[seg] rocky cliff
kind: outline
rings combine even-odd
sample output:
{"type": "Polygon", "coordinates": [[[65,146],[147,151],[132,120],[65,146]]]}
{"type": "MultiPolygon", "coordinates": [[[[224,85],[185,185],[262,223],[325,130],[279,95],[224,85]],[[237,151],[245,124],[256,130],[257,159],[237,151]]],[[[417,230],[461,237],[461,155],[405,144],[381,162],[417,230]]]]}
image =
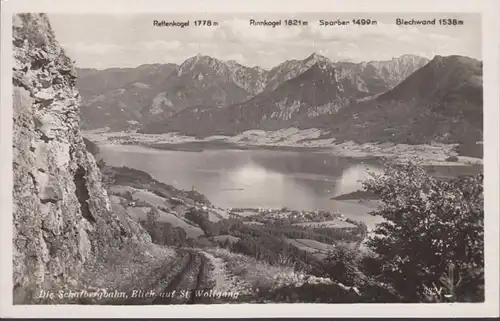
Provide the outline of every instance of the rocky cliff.
{"type": "Polygon", "coordinates": [[[13,173],[14,177],[13,200],[13,263],[14,303],[31,303],[41,289],[49,291],[77,285],[83,266],[109,250],[119,248],[132,236],[129,229],[113,214],[106,191],[101,184],[101,175],[91,154],[87,152],[79,128],[79,95],[75,87],[76,74],[72,63],[56,40],[47,17],[42,14],[21,14],[13,16],[13,173]]]}

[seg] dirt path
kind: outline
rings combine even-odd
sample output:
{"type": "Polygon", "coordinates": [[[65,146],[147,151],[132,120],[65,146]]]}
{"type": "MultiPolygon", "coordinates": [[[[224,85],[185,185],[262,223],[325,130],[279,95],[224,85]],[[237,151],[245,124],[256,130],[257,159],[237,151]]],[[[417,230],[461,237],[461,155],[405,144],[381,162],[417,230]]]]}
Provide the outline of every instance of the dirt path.
{"type": "Polygon", "coordinates": [[[190,271],[194,269],[195,257],[193,253],[186,252],[187,261],[182,268],[178,274],[174,276],[174,277],[166,287],[160,291],[156,297],[152,302],[153,305],[160,305],[171,304],[176,299],[175,292],[179,291],[179,288],[187,276],[190,271]]]}
{"type": "Polygon", "coordinates": [[[230,303],[239,302],[242,298],[242,296],[246,296],[253,292],[249,283],[234,275],[227,269],[226,264],[221,258],[217,258],[211,254],[204,251],[192,250],[185,250],[178,250],[184,257],[183,265],[162,290],[157,292],[155,298],[148,304],[157,305],[184,304],[203,304],[230,303]]]}
{"type": "Polygon", "coordinates": [[[256,294],[251,283],[240,276],[236,275],[227,265],[225,260],[206,251],[191,249],[176,249],[177,257],[170,261],[153,273],[155,281],[151,280],[155,285],[146,289],[129,289],[127,299],[103,301],[97,303],[103,305],[162,305],[207,304],[249,302],[248,300],[256,294]]]}
{"type": "Polygon", "coordinates": [[[157,293],[156,297],[152,302],[153,305],[184,304],[195,304],[199,301],[196,295],[196,291],[204,290],[206,274],[206,260],[203,254],[189,250],[181,250],[186,252],[187,261],[180,271],[161,292],[157,293]]]}
{"type": "Polygon", "coordinates": [[[211,269],[209,273],[209,278],[212,285],[211,289],[218,294],[223,294],[225,295],[213,301],[213,303],[228,303],[241,302],[242,298],[254,294],[254,290],[252,288],[252,284],[243,278],[236,275],[228,268],[227,263],[223,258],[216,256],[204,250],[203,254],[208,262],[210,262],[211,269]]]}
{"type": "Polygon", "coordinates": [[[124,300],[111,300],[107,302],[101,302],[101,304],[108,305],[159,305],[182,304],[198,304],[201,300],[195,295],[197,291],[202,291],[206,290],[207,284],[207,276],[208,266],[207,261],[204,255],[194,250],[180,249],[177,252],[178,257],[161,268],[162,270],[161,277],[153,288],[143,289],[130,289],[128,298],[124,300]]]}

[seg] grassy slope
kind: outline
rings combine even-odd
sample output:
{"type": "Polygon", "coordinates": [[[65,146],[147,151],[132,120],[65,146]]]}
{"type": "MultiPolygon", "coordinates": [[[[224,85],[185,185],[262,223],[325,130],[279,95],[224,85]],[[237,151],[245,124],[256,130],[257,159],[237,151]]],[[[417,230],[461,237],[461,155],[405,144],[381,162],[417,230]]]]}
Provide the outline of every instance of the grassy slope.
{"type": "Polygon", "coordinates": [[[244,255],[233,253],[224,249],[210,249],[205,250],[214,266],[210,276],[219,280],[218,290],[240,291],[239,302],[258,303],[325,303],[370,302],[369,298],[363,296],[357,289],[340,284],[328,278],[315,277],[302,271],[297,271],[283,263],[269,264],[244,255]]]}
{"type": "MultiPolygon", "coordinates": [[[[258,302],[255,293],[259,291],[259,301],[288,302],[295,299],[290,297],[291,292],[303,293],[300,302],[314,302],[317,298],[314,294],[318,287],[323,291],[331,291],[337,294],[333,296],[326,295],[322,300],[326,302],[360,302],[359,295],[354,293],[352,289],[336,284],[332,281],[312,276],[307,276],[302,272],[293,270],[296,260],[304,260],[302,256],[292,257],[281,254],[283,232],[295,230],[291,225],[281,227],[276,226],[269,230],[264,229],[265,225],[248,226],[241,221],[239,227],[227,234],[221,233],[212,240],[205,237],[198,240],[209,254],[218,258],[223,264],[225,274],[230,280],[228,287],[247,288],[246,302],[258,302]],[[216,244],[224,239],[230,239],[231,243],[242,241],[253,243],[273,256],[272,264],[266,263],[263,257],[258,260],[253,257],[235,253],[216,248],[216,244]]],[[[110,190],[112,203],[115,210],[130,218],[130,212],[135,212],[136,217],[144,217],[151,207],[159,207],[161,220],[166,214],[180,220],[188,209],[195,207],[199,210],[203,208],[213,212],[219,218],[227,216],[220,213],[224,210],[213,208],[202,195],[179,190],[155,180],[149,175],[143,172],[126,168],[115,168],[105,167],[102,173],[113,182],[110,190]]],[[[103,284],[108,284],[110,288],[114,286],[130,287],[132,283],[119,286],[120,278],[115,275],[133,276],[139,274],[141,264],[145,267],[140,280],[133,284],[152,284],[161,276],[157,270],[175,263],[178,259],[169,248],[152,245],[156,248],[164,249],[169,255],[145,249],[145,253],[138,254],[135,248],[116,252],[116,259],[110,258],[109,262],[118,262],[113,270],[115,277],[111,276],[97,278],[96,274],[103,270],[96,267],[86,278],[95,277],[103,284]],[[120,264],[129,260],[131,264],[120,264]]],[[[301,244],[317,245],[321,243],[300,237],[301,244]]],[[[311,231],[304,234],[314,237],[320,236],[311,231]]],[[[192,221],[186,223],[195,225],[192,221]]],[[[223,277],[220,282],[225,282],[223,277]]]]}

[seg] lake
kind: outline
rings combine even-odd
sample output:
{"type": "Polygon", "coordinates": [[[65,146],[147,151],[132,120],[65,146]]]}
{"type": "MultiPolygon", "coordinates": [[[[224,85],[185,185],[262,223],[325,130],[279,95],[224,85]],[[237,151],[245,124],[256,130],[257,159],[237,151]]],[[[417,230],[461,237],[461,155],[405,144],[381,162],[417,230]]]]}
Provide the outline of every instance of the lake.
{"type": "Polygon", "coordinates": [[[181,189],[189,190],[193,189],[205,195],[214,205],[226,208],[288,208],[298,210],[316,210],[339,211],[349,218],[364,222],[371,228],[382,219],[367,214],[372,208],[357,201],[342,201],[330,200],[331,197],[359,190],[362,184],[358,181],[368,177],[368,170],[380,173],[381,167],[374,161],[365,161],[343,158],[325,153],[317,153],[300,151],[211,149],[197,152],[183,151],[161,150],[133,145],[100,145],[101,154],[106,163],[115,166],[125,166],[145,171],[158,180],[181,189]]]}
{"type": "Polygon", "coordinates": [[[340,211],[347,217],[365,222],[371,228],[381,219],[367,214],[372,209],[355,201],[337,201],[329,199],[334,196],[354,191],[360,188],[359,180],[367,177],[367,169],[379,172],[379,166],[375,164],[365,164],[360,161],[342,158],[323,153],[316,153],[267,150],[207,150],[199,152],[161,150],[132,145],[100,145],[101,155],[108,164],[114,166],[125,166],[145,171],[161,182],[186,190],[194,189],[205,195],[214,205],[226,208],[281,208],[285,207],[297,210],[315,210],[340,211]]]}

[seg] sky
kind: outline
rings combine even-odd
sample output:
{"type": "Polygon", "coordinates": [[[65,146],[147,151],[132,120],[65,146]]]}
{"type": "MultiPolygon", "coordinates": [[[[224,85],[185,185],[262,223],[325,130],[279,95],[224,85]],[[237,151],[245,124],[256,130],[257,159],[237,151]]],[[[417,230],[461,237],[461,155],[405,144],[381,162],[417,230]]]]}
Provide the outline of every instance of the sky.
{"type": "Polygon", "coordinates": [[[287,60],[305,58],[314,52],[325,56],[334,61],[348,61],[357,62],[375,60],[387,60],[406,54],[415,54],[430,58],[436,55],[464,55],[481,60],[481,20],[479,15],[462,13],[446,14],[351,13],[257,14],[211,14],[200,15],[160,13],[133,15],[48,14],[57,39],[79,68],[136,67],[143,64],[160,63],[180,63],[197,54],[207,55],[223,60],[234,60],[249,67],[258,66],[269,69],[287,60]],[[396,18],[411,19],[455,18],[464,21],[462,26],[396,26],[396,18]],[[274,20],[297,19],[308,21],[308,26],[276,27],[251,26],[249,20],[274,20]],[[350,24],[346,26],[319,26],[319,20],[351,20],[355,17],[378,21],[376,25],[361,26],[350,24]],[[153,20],[163,21],[191,21],[191,27],[153,27],[153,20]],[[193,20],[209,19],[220,24],[216,27],[193,27],[193,20]]]}

